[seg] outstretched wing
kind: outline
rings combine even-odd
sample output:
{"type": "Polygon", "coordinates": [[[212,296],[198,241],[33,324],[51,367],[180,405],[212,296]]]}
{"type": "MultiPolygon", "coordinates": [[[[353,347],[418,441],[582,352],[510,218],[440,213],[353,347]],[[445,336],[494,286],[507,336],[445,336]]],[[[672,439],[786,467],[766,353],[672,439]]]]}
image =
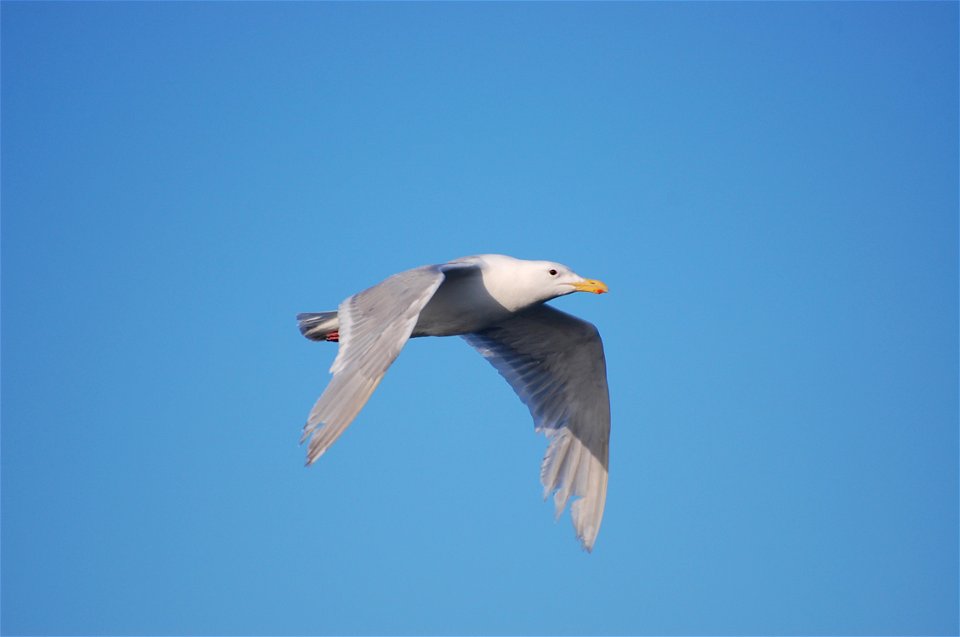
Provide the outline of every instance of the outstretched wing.
{"type": "Polygon", "coordinates": [[[330,370],[333,377],[313,408],[304,427],[301,443],[308,439],[307,465],[315,462],[343,432],[361,410],[412,333],[421,311],[444,280],[446,271],[474,267],[466,264],[452,263],[440,265],[425,266],[396,274],[376,285],[346,299],[338,307],[339,327],[339,350],[330,370]]]}
{"type": "Polygon", "coordinates": [[[571,516],[578,537],[586,550],[592,550],[603,515],[607,485],[610,424],[610,410],[603,345],[598,331],[592,324],[545,305],[538,305],[482,331],[464,336],[503,376],[530,410],[537,430],[546,434],[550,444],[540,470],[545,499],[553,491],[557,517],[561,514],[571,495],[578,497],[571,506],[571,516]]]}

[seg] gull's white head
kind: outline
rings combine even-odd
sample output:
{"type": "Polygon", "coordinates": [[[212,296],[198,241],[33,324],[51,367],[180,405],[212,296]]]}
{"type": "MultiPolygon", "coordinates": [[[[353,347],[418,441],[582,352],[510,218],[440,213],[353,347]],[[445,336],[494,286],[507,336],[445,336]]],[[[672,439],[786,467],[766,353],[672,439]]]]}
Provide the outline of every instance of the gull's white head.
{"type": "Polygon", "coordinates": [[[582,277],[563,264],[547,261],[522,260],[503,255],[480,255],[476,257],[482,266],[484,284],[490,294],[502,305],[512,311],[578,291],[600,294],[608,291],[607,286],[600,281],[582,277]]]}

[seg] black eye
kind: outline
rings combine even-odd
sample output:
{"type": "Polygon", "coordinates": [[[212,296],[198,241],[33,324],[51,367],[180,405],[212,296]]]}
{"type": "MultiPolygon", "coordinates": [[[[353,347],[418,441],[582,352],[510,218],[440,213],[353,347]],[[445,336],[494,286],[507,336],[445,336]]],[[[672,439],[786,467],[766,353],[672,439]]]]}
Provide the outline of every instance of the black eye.
{"type": "Polygon", "coordinates": [[[550,269],[549,272],[550,275],[553,276],[557,275],[557,270],[555,269],[550,269]]]}

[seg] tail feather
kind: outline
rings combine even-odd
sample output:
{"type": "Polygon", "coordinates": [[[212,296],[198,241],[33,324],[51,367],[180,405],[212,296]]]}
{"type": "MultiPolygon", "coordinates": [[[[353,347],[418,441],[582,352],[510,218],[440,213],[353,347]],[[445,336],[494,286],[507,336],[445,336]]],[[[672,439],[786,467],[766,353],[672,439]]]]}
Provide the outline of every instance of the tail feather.
{"type": "Polygon", "coordinates": [[[297,315],[299,330],[303,336],[311,340],[318,341],[323,341],[327,340],[328,335],[335,334],[339,328],[338,312],[334,311],[329,312],[309,313],[302,313],[297,315]]]}

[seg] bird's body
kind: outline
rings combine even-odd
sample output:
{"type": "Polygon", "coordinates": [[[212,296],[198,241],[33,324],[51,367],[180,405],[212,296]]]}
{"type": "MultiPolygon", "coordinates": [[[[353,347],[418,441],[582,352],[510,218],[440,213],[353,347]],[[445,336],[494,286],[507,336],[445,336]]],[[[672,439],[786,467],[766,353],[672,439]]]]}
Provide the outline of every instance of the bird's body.
{"type": "Polygon", "coordinates": [[[297,315],[303,335],[313,340],[339,341],[339,352],[331,368],[334,377],[315,405],[304,428],[303,440],[309,439],[308,465],[320,457],[357,415],[409,337],[461,335],[499,370],[530,409],[538,431],[543,431],[552,439],[540,473],[546,496],[554,490],[558,516],[571,495],[581,496],[572,506],[573,521],[584,547],[591,550],[602,516],[606,489],[610,416],[602,343],[593,325],[544,305],[544,301],[576,291],[606,292],[605,284],[582,278],[560,264],[543,261],[527,261],[501,255],[479,255],[401,272],[343,301],[337,311],[297,315]]]}
{"type": "Polygon", "coordinates": [[[445,272],[444,280],[423,309],[413,330],[412,336],[452,336],[475,332],[509,316],[510,312],[497,298],[491,295],[480,270],[472,268],[457,269],[445,272]]]}

